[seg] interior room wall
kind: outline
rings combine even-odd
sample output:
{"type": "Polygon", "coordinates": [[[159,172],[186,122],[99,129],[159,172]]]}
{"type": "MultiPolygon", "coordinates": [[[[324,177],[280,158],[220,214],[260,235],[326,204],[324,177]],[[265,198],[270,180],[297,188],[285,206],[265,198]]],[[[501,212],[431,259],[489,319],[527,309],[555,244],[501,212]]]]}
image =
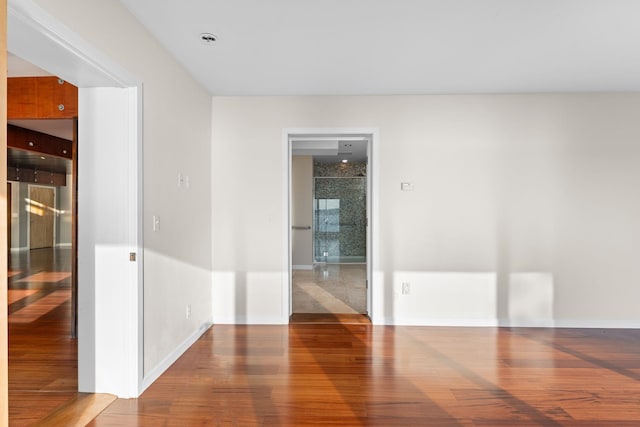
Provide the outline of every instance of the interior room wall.
{"type": "Polygon", "coordinates": [[[210,171],[211,97],[166,51],[119,2],[104,0],[85,1],[79,0],[35,0],[39,6],[141,81],[143,86],[144,188],[144,373],[156,375],[184,350],[184,344],[198,335],[211,322],[211,182],[210,171]],[[189,177],[187,185],[178,185],[178,174],[189,177]],[[152,231],[153,215],[160,219],[158,231],[152,231]]]}
{"type": "MultiPolygon", "coordinates": [[[[291,160],[292,218],[292,225],[300,227],[312,226],[313,216],[313,156],[292,156],[291,160]]],[[[294,229],[292,232],[292,265],[294,269],[310,269],[313,265],[313,231],[310,229],[306,230],[294,229]]]]}
{"type": "Polygon", "coordinates": [[[378,160],[373,176],[379,186],[378,243],[379,261],[373,269],[373,314],[375,323],[481,325],[640,326],[640,287],[633,285],[640,280],[640,238],[640,204],[635,183],[640,182],[640,121],[640,94],[478,95],[310,97],[213,97],[212,171],[214,296],[214,318],[221,322],[277,323],[285,320],[281,284],[287,272],[281,254],[286,244],[282,235],[283,207],[283,128],[377,128],[378,160]],[[414,191],[401,191],[401,182],[411,183],[414,191]]]}

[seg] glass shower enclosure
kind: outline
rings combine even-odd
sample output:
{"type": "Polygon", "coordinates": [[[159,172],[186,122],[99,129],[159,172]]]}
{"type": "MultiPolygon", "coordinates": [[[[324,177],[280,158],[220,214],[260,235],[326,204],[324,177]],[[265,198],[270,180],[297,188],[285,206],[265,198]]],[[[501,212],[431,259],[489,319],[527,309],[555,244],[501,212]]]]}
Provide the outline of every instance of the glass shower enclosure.
{"type": "Polygon", "coordinates": [[[366,243],[367,211],[366,204],[367,182],[365,177],[315,177],[314,182],[314,262],[319,263],[366,263],[366,243]]]}

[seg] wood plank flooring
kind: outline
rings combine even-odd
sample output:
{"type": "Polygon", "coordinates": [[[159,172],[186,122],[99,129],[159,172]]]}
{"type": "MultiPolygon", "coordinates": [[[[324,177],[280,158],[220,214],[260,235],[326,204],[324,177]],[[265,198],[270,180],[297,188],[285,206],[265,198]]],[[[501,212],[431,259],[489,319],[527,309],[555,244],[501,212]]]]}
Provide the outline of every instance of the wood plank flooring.
{"type": "MultiPolygon", "coordinates": [[[[303,316],[294,317],[289,326],[214,326],[138,399],[117,400],[88,425],[99,426],[366,426],[640,426],[640,330],[395,327],[369,325],[362,316],[303,316]]],[[[14,264],[10,273],[9,306],[9,405],[10,425],[83,425],[113,399],[107,396],[77,394],[77,353],[75,341],[69,338],[69,317],[68,280],[59,254],[50,259],[38,252],[31,254],[26,267],[14,264]],[[103,407],[89,414],[97,403],[103,407]]]]}
{"type": "Polygon", "coordinates": [[[9,270],[8,296],[9,352],[9,417],[11,426],[26,426],[42,420],[61,405],[77,398],[77,351],[76,340],[70,338],[70,251],[66,249],[41,249],[21,253],[11,256],[9,270]]]}
{"type": "Polygon", "coordinates": [[[89,425],[96,426],[315,426],[320,425],[353,426],[640,426],[640,330],[622,330],[467,328],[419,327],[384,327],[361,324],[305,324],[285,326],[249,326],[215,325],[138,399],[117,400],[89,425]]]}

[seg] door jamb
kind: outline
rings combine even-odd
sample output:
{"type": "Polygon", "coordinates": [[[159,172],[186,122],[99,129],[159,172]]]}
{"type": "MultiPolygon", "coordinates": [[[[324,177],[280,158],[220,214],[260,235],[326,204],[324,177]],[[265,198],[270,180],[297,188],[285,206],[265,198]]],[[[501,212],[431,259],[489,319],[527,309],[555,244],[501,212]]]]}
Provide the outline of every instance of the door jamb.
{"type": "Polygon", "coordinates": [[[282,324],[288,324],[292,311],[292,261],[291,257],[292,243],[291,225],[292,227],[291,208],[292,189],[291,184],[291,160],[292,152],[291,141],[292,137],[309,136],[328,137],[343,136],[348,137],[363,136],[368,138],[367,205],[367,312],[373,324],[383,324],[375,304],[382,301],[378,291],[378,285],[374,273],[378,268],[378,219],[379,215],[378,202],[378,179],[377,154],[379,142],[378,130],[374,128],[285,128],[283,132],[282,156],[283,162],[283,214],[282,235],[283,243],[282,262],[283,268],[282,295],[282,324]]]}
{"type": "MultiPolygon", "coordinates": [[[[118,87],[131,89],[134,93],[130,98],[128,108],[128,137],[131,156],[129,166],[129,175],[133,181],[131,187],[129,213],[129,251],[138,253],[137,262],[132,264],[126,274],[132,282],[128,300],[123,315],[137,327],[129,328],[130,336],[126,337],[124,348],[126,354],[129,376],[129,383],[120,385],[113,393],[125,398],[139,396],[142,389],[143,361],[143,301],[142,214],[142,82],[65,26],[39,6],[30,0],[9,0],[7,6],[8,50],[39,67],[50,71],[80,88],[93,87],[118,87]]],[[[85,316],[94,316],[94,310],[86,311],[85,316]]],[[[84,232],[80,224],[80,233],[84,232]]]]}

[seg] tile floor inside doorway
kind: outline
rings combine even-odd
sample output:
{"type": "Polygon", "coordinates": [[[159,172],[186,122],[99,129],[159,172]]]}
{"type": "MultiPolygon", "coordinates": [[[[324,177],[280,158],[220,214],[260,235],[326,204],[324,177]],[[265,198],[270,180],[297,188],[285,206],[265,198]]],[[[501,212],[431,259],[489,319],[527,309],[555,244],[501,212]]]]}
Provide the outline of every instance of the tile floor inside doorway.
{"type": "Polygon", "coordinates": [[[293,287],[293,313],[366,313],[366,264],[327,264],[314,266],[313,270],[294,270],[292,275],[293,287]]]}

